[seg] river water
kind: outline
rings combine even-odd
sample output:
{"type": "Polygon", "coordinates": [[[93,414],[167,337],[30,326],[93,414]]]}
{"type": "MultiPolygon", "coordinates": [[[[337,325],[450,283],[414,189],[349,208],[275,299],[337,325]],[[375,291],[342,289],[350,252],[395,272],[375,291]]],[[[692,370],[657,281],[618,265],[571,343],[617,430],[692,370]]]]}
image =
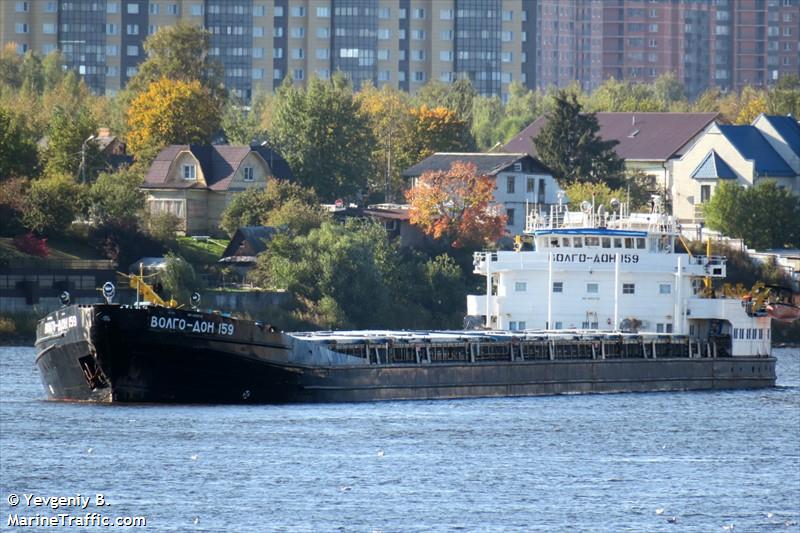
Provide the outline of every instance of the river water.
{"type": "MultiPolygon", "coordinates": [[[[0,349],[0,530],[18,530],[8,520],[65,514],[83,517],[93,511],[105,517],[145,516],[148,527],[122,530],[170,532],[269,531],[687,531],[800,531],[800,349],[777,349],[779,387],[770,390],[599,395],[355,404],[273,406],[107,406],[47,402],[34,364],[32,347],[0,349]],[[75,496],[79,494],[93,498],[87,508],[27,505],[25,496],[75,496]],[[13,493],[22,499],[14,508],[8,502],[13,493]],[[111,505],[96,506],[98,493],[111,505]]],[[[73,527],[74,531],[108,531],[100,528],[73,527]]],[[[44,532],[60,528],[27,528],[44,532]]]]}

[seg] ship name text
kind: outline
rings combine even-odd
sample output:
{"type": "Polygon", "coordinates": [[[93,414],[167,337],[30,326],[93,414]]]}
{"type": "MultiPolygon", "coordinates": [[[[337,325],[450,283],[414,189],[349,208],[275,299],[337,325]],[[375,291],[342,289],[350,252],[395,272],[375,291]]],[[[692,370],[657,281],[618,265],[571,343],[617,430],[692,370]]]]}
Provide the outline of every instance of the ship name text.
{"type": "Polygon", "coordinates": [[[199,319],[192,321],[188,321],[184,318],[156,316],[151,316],[150,321],[150,328],[154,329],[180,331],[196,333],[227,335],[233,335],[234,331],[234,325],[222,322],[216,323],[213,321],[199,319]]]}
{"type": "Polygon", "coordinates": [[[630,263],[634,264],[639,262],[639,254],[595,254],[573,253],[552,253],[552,260],[556,262],[593,263],[615,263],[618,255],[621,263],[630,263]]]}
{"type": "Polygon", "coordinates": [[[64,317],[57,320],[44,322],[44,335],[48,336],[63,333],[77,325],[77,316],[67,316],[69,317],[64,317]]]}

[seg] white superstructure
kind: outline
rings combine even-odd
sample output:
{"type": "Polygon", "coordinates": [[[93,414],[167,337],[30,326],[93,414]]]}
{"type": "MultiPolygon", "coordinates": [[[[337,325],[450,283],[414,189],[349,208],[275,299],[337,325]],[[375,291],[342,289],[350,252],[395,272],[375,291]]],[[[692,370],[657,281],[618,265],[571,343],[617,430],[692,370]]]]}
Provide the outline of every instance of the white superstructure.
{"type": "Polygon", "coordinates": [[[474,272],[486,276],[486,294],[468,296],[468,315],[481,317],[484,326],[491,329],[522,330],[584,330],[629,331],[683,335],[699,339],[730,337],[732,355],[768,355],[770,351],[770,318],[766,316],[749,316],[741,299],[703,297],[704,278],[724,278],[726,274],[725,258],[675,253],[678,230],[672,217],[662,213],[659,198],[654,198],[652,212],[627,214],[624,206],[615,201],[610,213],[585,201],[580,212],[569,212],[563,204],[553,205],[548,213],[539,213],[535,208],[527,218],[526,233],[533,236],[533,251],[504,251],[475,253],[474,272]]]}

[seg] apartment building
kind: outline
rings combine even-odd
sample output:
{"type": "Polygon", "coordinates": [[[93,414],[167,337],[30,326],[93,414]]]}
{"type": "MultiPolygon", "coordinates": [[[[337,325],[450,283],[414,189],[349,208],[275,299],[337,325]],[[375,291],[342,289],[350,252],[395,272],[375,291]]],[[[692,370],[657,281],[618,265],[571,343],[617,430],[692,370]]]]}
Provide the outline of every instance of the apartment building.
{"type": "Polygon", "coordinates": [[[31,49],[43,55],[59,47],[64,53],[65,65],[81,73],[95,93],[113,94],[126,84],[144,58],[143,41],[160,27],[183,21],[205,27],[211,32],[211,53],[224,65],[227,88],[248,99],[257,89],[272,91],[288,75],[301,82],[315,76],[325,79],[338,70],[347,74],[357,86],[368,80],[413,92],[431,79],[450,81],[467,76],[482,95],[507,96],[509,83],[516,80],[530,87],[564,86],[576,80],[590,91],[610,77],[649,82],[665,72],[674,72],[693,96],[711,85],[737,90],[746,85],[765,86],[788,74],[800,74],[800,0],[51,0],[1,0],[0,5],[0,43],[14,42],[21,53],[31,49]]]}
{"type": "Polygon", "coordinates": [[[764,86],[787,74],[800,74],[798,55],[800,51],[800,0],[538,0],[536,8],[536,36],[537,66],[535,76],[536,86],[565,85],[576,79],[589,92],[610,77],[651,82],[665,72],[672,72],[683,82],[689,94],[693,97],[712,85],[738,90],[747,85],[764,86]]]}
{"type": "Polygon", "coordinates": [[[64,53],[65,65],[78,71],[96,93],[114,94],[135,74],[137,65],[144,59],[143,41],[160,27],[182,21],[203,26],[211,32],[211,52],[224,66],[226,87],[248,99],[256,89],[271,91],[288,75],[301,82],[315,76],[325,79],[338,70],[345,72],[357,86],[368,80],[379,86],[387,84],[412,92],[433,78],[449,82],[462,75],[470,78],[482,95],[506,96],[511,81],[524,81],[525,58],[523,47],[527,37],[521,29],[526,17],[522,0],[295,0],[64,0],[56,1],[0,1],[0,41],[16,43],[19,51],[33,50],[44,55],[58,47],[64,53]]]}

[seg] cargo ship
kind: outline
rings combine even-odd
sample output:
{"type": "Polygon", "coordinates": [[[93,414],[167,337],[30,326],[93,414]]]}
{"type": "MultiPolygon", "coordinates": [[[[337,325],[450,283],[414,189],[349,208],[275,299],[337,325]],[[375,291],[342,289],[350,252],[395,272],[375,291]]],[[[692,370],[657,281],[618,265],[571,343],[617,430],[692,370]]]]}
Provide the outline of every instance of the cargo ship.
{"type": "Polygon", "coordinates": [[[766,289],[741,297],[717,297],[712,280],[726,277],[725,258],[680,251],[680,236],[673,219],[663,213],[657,197],[650,213],[628,213],[625,205],[613,201],[609,210],[586,203],[575,213],[560,202],[544,211],[533,205],[527,220],[528,245],[519,239],[513,251],[475,253],[474,272],[486,277],[486,294],[469,296],[464,331],[348,331],[284,332],[267,323],[236,318],[193,308],[184,309],[163,300],[137,275],[128,276],[141,299],[135,306],[113,304],[114,286],[104,286],[105,302],[91,305],[68,305],[68,295],[64,295],[65,306],[41,319],[37,328],[36,361],[47,396],[55,400],[109,402],[250,403],[327,402],[525,396],[557,394],[761,388],[775,386],[775,360],[771,355],[769,307],[779,306],[766,289]]]}

